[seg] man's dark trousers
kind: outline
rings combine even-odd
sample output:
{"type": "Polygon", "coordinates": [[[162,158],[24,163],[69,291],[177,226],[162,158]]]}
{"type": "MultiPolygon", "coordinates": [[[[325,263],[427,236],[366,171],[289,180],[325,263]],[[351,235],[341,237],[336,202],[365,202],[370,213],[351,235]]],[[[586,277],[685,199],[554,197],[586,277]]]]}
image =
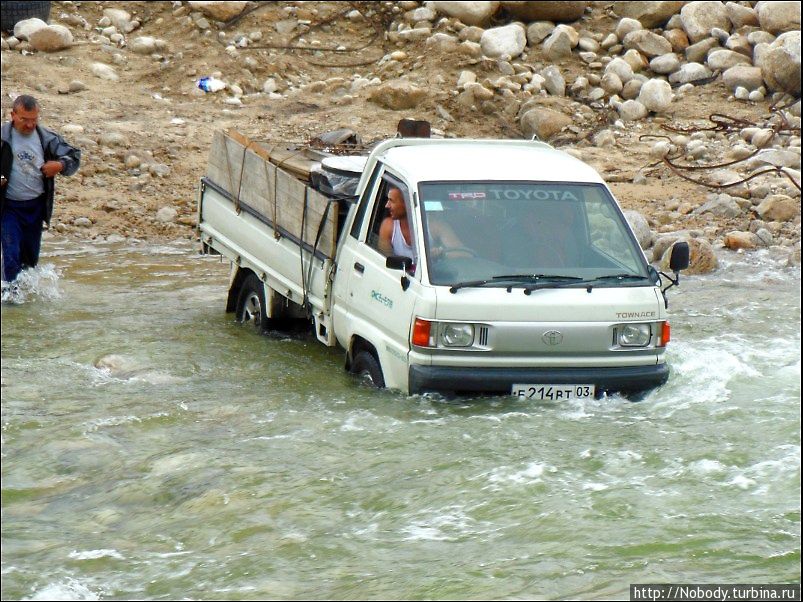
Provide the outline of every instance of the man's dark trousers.
{"type": "Polygon", "coordinates": [[[17,201],[6,199],[4,205],[2,213],[2,230],[3,280],[10,282],[14,280],[22,269],[36,266],[38,262],[40,251],[45,202],[45,194],[37,198],[27,201],[17,201]]]}

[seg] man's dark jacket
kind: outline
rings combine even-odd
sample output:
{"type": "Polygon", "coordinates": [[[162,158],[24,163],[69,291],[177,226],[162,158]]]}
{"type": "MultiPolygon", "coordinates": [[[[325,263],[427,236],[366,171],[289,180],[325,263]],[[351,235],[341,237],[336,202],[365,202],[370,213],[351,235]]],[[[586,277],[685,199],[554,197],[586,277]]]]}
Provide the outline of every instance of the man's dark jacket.
{"type": "MultiPolygon", "coordinates": [[[[36,131],[40,138],[44,154],[44,161],[58,160],[64,165],[60,175],[70,176],[77,171],[80,163],[81,151],[68,143],[60,136],[54,132],[41,126],[37,126],[36,131]]],[[[11,131],[13,126],[11,122],[6,122],[0,130],[0,173],[8,180],[10,176],[11,168],[14,157],[10,146],[11,131]]],[[[55,184],[55,178],[45,178],[43,175],[46,206],[44,220],[49,226],[53,211],[55,184]]],[[[0,188],[0,208],[5,208],[6,192],[7,185],[0,188]]]]}

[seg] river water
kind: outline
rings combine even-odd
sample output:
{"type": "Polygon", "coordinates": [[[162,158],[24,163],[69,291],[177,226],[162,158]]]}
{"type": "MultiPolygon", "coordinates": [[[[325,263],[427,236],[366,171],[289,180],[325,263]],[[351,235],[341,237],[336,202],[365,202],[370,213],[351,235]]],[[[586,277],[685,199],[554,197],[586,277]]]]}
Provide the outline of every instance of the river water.
{"type": "Polygon", "coordinates": [[[668,354],[674,373],[667,384],[636,403],[620,398],[536,405],[502,397],[453,401],[373,390],[344,373],[341,354],[303,336],[255,336],[224,313],[228,265],[200,255],[192,244],[87,244],[47,241],[42,261],[13,303],[2,304],[2,599],[44,599],[627,599],[630,583],[800,583],[800,373],[801,339],[800,268],[781,267],[766,256],[725,255],[716,275],[687,277],[669,294],[674,328],[668,354]]]}

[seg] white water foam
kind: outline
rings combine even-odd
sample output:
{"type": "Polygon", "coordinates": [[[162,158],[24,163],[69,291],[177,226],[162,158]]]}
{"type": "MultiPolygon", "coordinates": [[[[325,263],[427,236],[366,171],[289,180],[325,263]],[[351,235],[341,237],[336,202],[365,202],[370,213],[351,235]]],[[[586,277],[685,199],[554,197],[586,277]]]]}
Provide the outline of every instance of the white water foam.
{"type": "Polygon", "coordinates": [[[61,292],[59,285],[60,273],[53,264],[44,264],[32,269],[22,270],[13,283],[2,282],[2,302],[19,305],[35,298],[40,298],[49,300],[61,298],[61,292]]]}
{"type": "Polygon", "coordinates": [[[479,523],[465,512],[461,506],[451,506],[434,511],[427,511],[424,516],[403,528],[404,541],[455,541],[468,536],[474,536],[492,531],[486,523],[479,523]]]}
{"type": "Polygon", "coordinates": [[[522,469],[516,469],[508,466],[504,466],[493,469],[488,476],[491,490],[498,490],[509,484],[518,485],[527,485],[543,483],[545,474],[553,474],[557,472],[556,467],[537,462],[532,462],[522,469]]]}
{"type": "Polygon", "coordinates": [[[103,558],[112,558],[122,560],[126,558],[114,549],[99,549],[97,550],[92,550],[80,551],[74,550],[67,556],[71,559],[78,560],[93,560],[103,558]]]}
{"type": "Polygon", "coordinates": [[[73,578],[67,578],[59,582],[49,584],[35,592],[30,598],[25,600],[42,601],[81,600],[100,600],[105,591],[95,592],[87,585],[80,580],[73,578]]]}

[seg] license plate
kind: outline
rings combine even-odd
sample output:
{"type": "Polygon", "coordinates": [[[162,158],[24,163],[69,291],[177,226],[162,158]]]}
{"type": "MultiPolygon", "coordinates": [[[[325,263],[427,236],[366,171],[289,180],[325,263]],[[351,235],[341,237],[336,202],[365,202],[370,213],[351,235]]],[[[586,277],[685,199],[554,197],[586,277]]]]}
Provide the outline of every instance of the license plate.
{"type": "Polygon", "coordinates": [[[512,395],[521,399],[527,400],[550,401],[559,401],[577,399],[585,399],[594,398],[595,394],[595,385],[587,384],[514,384],[512,387],[512,395]]]}

